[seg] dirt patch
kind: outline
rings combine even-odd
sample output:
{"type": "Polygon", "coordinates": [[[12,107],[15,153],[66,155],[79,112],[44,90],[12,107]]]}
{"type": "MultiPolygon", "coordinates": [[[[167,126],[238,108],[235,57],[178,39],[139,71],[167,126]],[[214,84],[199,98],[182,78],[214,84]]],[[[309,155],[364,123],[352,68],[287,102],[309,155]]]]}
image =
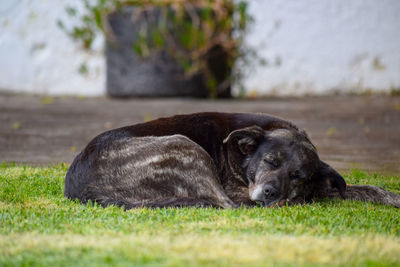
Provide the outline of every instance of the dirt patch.
{"type": "Polygon", "coordinates": [[[175,99],[139,99],[119,100],[103,98],[53,98],[24,95],[0,95],[0,162],[13,162],[46,165],[62,162],[71,163],[76,154],[96,135],[109,129],[133,124],[156,118],[178,114],[205,111],[269,113],[292,121],[308,132],[313,142],[318,148],[321,157],[336,168],[343,171],[354,168],[383,173],[400,173],[400,97],[370,96],[339,96],[296,98],[282,98],[263,100],[248,100],[218,101],[175,99]]]}

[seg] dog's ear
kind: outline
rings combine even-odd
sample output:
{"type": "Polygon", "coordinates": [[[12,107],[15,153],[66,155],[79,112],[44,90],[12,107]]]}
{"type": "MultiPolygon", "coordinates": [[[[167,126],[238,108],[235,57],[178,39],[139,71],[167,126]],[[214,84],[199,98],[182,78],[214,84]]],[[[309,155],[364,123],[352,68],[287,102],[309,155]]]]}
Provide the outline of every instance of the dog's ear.
{"type": "Polygon", "coordinates": [[[336,188],[338,190],[341,197],[344,198],[344,193],[346,190],[346,183],[344,179],[340,174],[327,164],[325,162],[321,161],[319,162],[320,166],[317,172],[317,173],[314,174],[319,181],[324,182],[328,182],[328,184],[332,187],[336,188]]]}
{"type": "Polygon", "coordinates": [[[261,128],[257,126],[253,126],[244,128],[231,132],[227,138],[223,142],[224,148],[226,155],[227,164],[229,168],[233,175],[243,182],[244,186],[248,184],[246,177],[246,159],[254,153],[257,149],[259,145],[264,139],[265,131],[261,128]]]}
{"type": "Polygon", "coordinates": [[[222,142],[225,144],[231,149],[235,151],[239,151],[243,155],[249,155],[253,153],[257,148],[260,143],[264,138],[265,131],[261,127],[257,126],[251,126],[231,132],[227,138],[222,142]]]}

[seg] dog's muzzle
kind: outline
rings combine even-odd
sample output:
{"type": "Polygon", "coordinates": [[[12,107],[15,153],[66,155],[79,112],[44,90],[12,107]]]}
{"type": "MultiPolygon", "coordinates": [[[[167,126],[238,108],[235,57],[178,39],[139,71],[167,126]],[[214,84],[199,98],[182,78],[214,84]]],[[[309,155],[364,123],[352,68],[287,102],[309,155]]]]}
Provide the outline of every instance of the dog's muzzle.
{"type": "Polygon", "coordinates": [[[258,204],[262,205],[263,206],[268,206],[272,205],[281,200],[281,195],[278,190],[271,185],[267,184],[263,185],[257,185],[251,193],[250,195],[250,199],[258,204]]]}

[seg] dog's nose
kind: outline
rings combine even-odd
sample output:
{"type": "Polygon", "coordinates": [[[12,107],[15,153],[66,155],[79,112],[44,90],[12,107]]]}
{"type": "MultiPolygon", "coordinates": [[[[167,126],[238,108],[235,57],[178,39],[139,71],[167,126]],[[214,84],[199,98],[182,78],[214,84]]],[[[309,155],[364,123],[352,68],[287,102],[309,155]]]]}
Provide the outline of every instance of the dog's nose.
{"type": "Polygon", "coordinates": [[[275,198],[278,194],[277,190],[272,186],[267,184],[263,187],[263,192],[266,198],[275,198]]]}

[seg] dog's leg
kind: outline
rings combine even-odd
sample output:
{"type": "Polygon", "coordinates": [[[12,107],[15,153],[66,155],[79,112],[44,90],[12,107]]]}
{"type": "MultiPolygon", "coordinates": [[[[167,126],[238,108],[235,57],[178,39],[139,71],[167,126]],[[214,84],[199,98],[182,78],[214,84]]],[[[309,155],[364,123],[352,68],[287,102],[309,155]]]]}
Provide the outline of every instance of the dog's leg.
{"type": "Polygon", "coordinates": [[[387,205],[396,206],[394,207],[400,208],[400,195],[387,191],[380,187],[371,185],[349,185],[346,190],[345,195],[345,199],[351,199],[363,201],[367,201],[379,203],[387,205]]]}
{"type": "MultiPolygon", "coordinates": [[[[380,187],[371,185],[347,185],[347,187],[344,196],[345,199],[350,199],[354,200],[374,202],[397,207],[400,208],[400,195],[390,192],[380,187]]],[[[339,199],[340,195],[337,190],[331,190],[325,197],[333,198],[338,197],[339,199]]]]}
{"type": "Polygon", "coordinates": [[[150,199],[151,200],[135,201],[129,202],[129,199],[123,203],[114,203],[119,206],[124,206],[126,210],[136,208],[140,208],[144,207],[149,208],[158,208],[175,207],[179,208],[184,207],[205,207],[228,208],[236,208],[236,206],[233,202],[229,202],[220,204],[213,201],[209,199],[199,199],[179,197],[170,197],[172,198],[150,199]]]}
{"type": "Polygon", "coordinates": [[[104,186],[100,186],[89,186],[84,190],[82,195],[79,199],[84,203],[90,201],[95,202],[104,207],[112,205],[117,206],[123,206],[127,209],[142,207],[158,208],[167,207],[216,207],[228,209],[231,208],[237,208],[238,206],[226,195],[224,191],[216,186],[212,188],[212,192],[207,195],[194,197],[180,196],[173,196],[173,195],[165,197],[139,199],[134,197],[134,194],[129,194],[135,191],[133,187],[127,194],[125,189],[121,192],[112,187],[107,188],[104,186]]]}

